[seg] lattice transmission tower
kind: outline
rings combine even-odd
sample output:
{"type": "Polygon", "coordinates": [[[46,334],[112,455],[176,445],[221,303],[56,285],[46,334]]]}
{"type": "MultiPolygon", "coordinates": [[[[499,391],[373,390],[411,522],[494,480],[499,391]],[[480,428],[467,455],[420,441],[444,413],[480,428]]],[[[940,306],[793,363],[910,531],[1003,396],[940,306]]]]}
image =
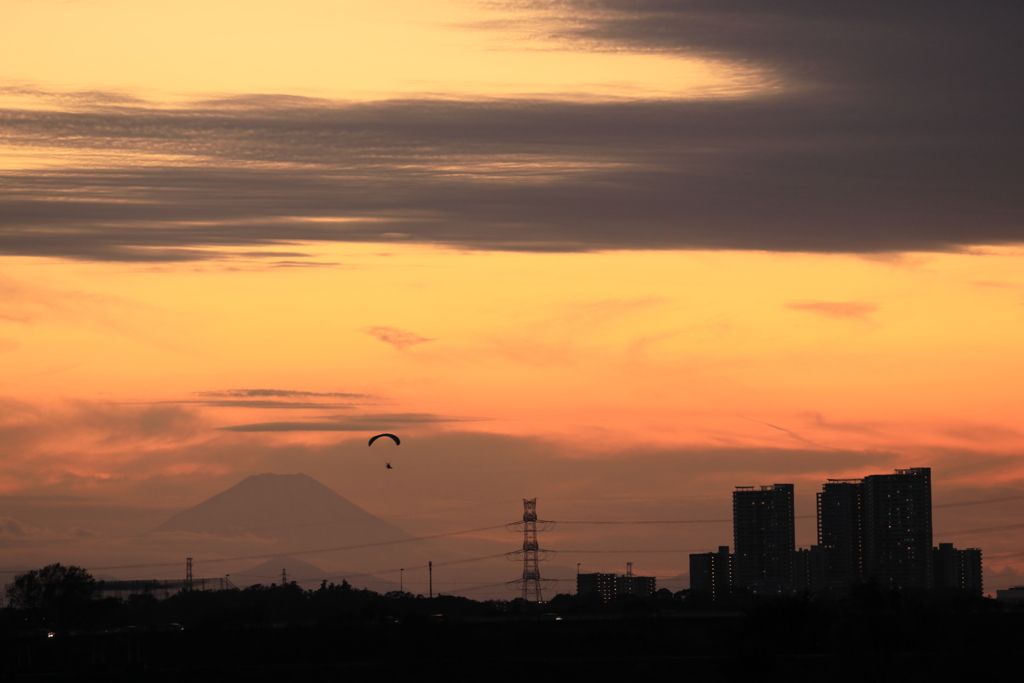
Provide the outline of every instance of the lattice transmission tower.
{"type": "Polygon", "coordinates": [[[523,578],[507,583],[510,588],[522,591],[522,598],[529,601],[544,602],[542,590],[544,586],[556,583],[554,580],[542,579],[540,575],[539,562],[550,558],[555,552],[540,549],[537,538],[537,531],[550,531],[555,523],[551,521],[538,520],[536,510],[536,499],[528,500],[524,499],[524,512],[522,520],[506,525],[510,531],[522,532],[524,536],[522,549],[507,554],[508,559],[523,562],[523,578]]]}

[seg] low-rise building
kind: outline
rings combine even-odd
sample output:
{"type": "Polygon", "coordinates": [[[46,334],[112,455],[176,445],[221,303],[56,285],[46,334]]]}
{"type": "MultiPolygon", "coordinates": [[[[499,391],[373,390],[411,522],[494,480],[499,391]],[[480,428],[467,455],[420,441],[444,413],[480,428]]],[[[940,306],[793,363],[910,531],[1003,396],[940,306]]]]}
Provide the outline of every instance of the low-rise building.
{"type": "Polygon", "coordinates": [[[933,584],[935,588],[950,588],[970,590],[980,596],[983,592],[982,567],[982,551],[978,548],[970,548],[962,550],[956,549],[952,543],[941,543],[938,548],[933,548],[932,564],[933,568],[933,584]]]}
{"type": "Polygon", "coordinates": [[[577,594],[582,596],[596,593],[606,602],[612,599],[616,593],[616,575],[612,573],[586,573],[588,574],[577,574],[577,594]]]}
{"type": "Polygon", "coordinates": [[[1024,586],[1017,586],[1006,589],[1001,589],[996,591],[996,599],[1000,602],[1017,605],[1024,604],[1024,586]]]}
{"type": "Polygon", "coordinates": [[[632,563],[627,563],[627,571],[625,575],[618,575],[611,573],[593,573],[577,575],[577,595],[589,595],[597,592],[605,603],[617,595],[634,595],[640,597],[649,597],[656,592],[656,577],[635,575],[632,571],[632,563]]]}

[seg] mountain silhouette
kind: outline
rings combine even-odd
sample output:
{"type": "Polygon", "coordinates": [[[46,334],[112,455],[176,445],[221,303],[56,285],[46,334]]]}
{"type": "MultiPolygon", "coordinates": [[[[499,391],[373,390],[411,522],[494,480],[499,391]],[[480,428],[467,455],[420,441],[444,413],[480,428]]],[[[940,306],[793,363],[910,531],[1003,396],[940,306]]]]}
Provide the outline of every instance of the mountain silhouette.
{"type": "Polygon", "coordinates": [[[286,544],[292,550],[313,549],[403,540],[411,538],[409,534],[359,507],[316,480],[304,474],[280,475],[270,473],[250,476],[229,489],[175,515],[149,533],[186,533],[225,537],[252,537],[286,544]]]}

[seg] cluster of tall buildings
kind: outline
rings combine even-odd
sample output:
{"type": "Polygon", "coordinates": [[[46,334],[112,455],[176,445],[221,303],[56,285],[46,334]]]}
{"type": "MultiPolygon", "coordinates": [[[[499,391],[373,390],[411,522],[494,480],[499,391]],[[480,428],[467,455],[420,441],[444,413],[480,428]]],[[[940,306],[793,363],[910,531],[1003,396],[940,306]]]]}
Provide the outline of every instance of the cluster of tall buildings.
{"type": "Polygon", "coordinates": [[[757,594],[785,594],[804,589],[841,591],[858,582],[872,580],[886,587],[961,588],[982,593],[981,549],[958,550],[950,544],[932,545],[931,468],[913,468],[856,479],[828,480],[817,495],[817,545],[797,550],[795,540],[794,487],[791,483],[756,487],[737,487],[733,494],[734,553],[722,545],[717,552],[690,555],[691,589],[719,599],[738,586],[757,594]]]}

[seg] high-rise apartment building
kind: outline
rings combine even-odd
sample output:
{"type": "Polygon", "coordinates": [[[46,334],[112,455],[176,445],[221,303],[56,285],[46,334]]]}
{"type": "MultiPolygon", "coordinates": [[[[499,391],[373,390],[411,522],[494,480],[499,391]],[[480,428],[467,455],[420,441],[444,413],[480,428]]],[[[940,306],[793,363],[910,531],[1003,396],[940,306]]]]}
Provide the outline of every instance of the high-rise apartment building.
{"type": "MultiPolygon", "coordinates": [[[[807,550],[795,551],[793,484],[736,488],[733,494],[734,554],[732,564],[732,584],[763,594],[785,593],[794,590],[844,590],[858,581],[873,580],[886,587],[921,588],[939,587],[967,589],[982,594],[982,561],[980,549],[956,550],[951,543],[932,549],[931,469],[923,467],[896,470],[893,474],[868,475],[862,479],[829,479],[817,496],[818,543],[807,550]]],[[[691,587],[708,593],[721,583],[714,573],[720,556],[727,557],[728,547],[722,547],[719,553],[691,554],[691,587]]]]}
{"type": "Polygon", "coordinates": [[[721,600],[730,594],[733,583],[733,557],[729,551],[729,546],[720,546],[717,553],[713,552],[690,555],[690,590],[710,596],[713,601],[721,600]]]}
{"type": "Polygon", "coordinates": [[[864,538],[864,575],[890,586],[929,588],[933,583],[932,552],[932,522],[930,468],[901,469],[890,475],[870,475],[863,479],[862,502],[864,538]]]}
{"type": "Polygon", "coordinates": [[[829,480],[817,496],[818,544],[821,560],[816,566],[818,587],[840,591],[860,580],[873,579],[886,586],[929,587],[933,584],[933,570],[930,468],[912,468],[885,475],[871,475],[859,480],[829,480]]]}
{"type": "Polygon", "coordinates": [[[817,496],[817,535],[818,545],[815,551],[821,556],[817,563],[815,581],[818,589],[844,590],[851,584],[861,580],[864,575],[863,481],[859,479],[839,480],[829,479],[817,496]]]}
{"type": "Polygon", "coordinates": [[[753,487],[736,487],[733,495],[734,549],[734,584],[748,588],[754,593],[770,594],[789,592],[794,588],[793,566],[795,547],[794,500],[794,486],[790,484],[774,484],[769,486],[753,487]]]}
{"type": "Polygon", "coordinates": [[[826,574],[824,570],[824,547],[817,545],[813,545],[808,549],[798,549],[794,554],[794,584],[796,589],[801,591],[806,590],[816,592],[826,587],[823,583],[823,578],[826,574]]]}

